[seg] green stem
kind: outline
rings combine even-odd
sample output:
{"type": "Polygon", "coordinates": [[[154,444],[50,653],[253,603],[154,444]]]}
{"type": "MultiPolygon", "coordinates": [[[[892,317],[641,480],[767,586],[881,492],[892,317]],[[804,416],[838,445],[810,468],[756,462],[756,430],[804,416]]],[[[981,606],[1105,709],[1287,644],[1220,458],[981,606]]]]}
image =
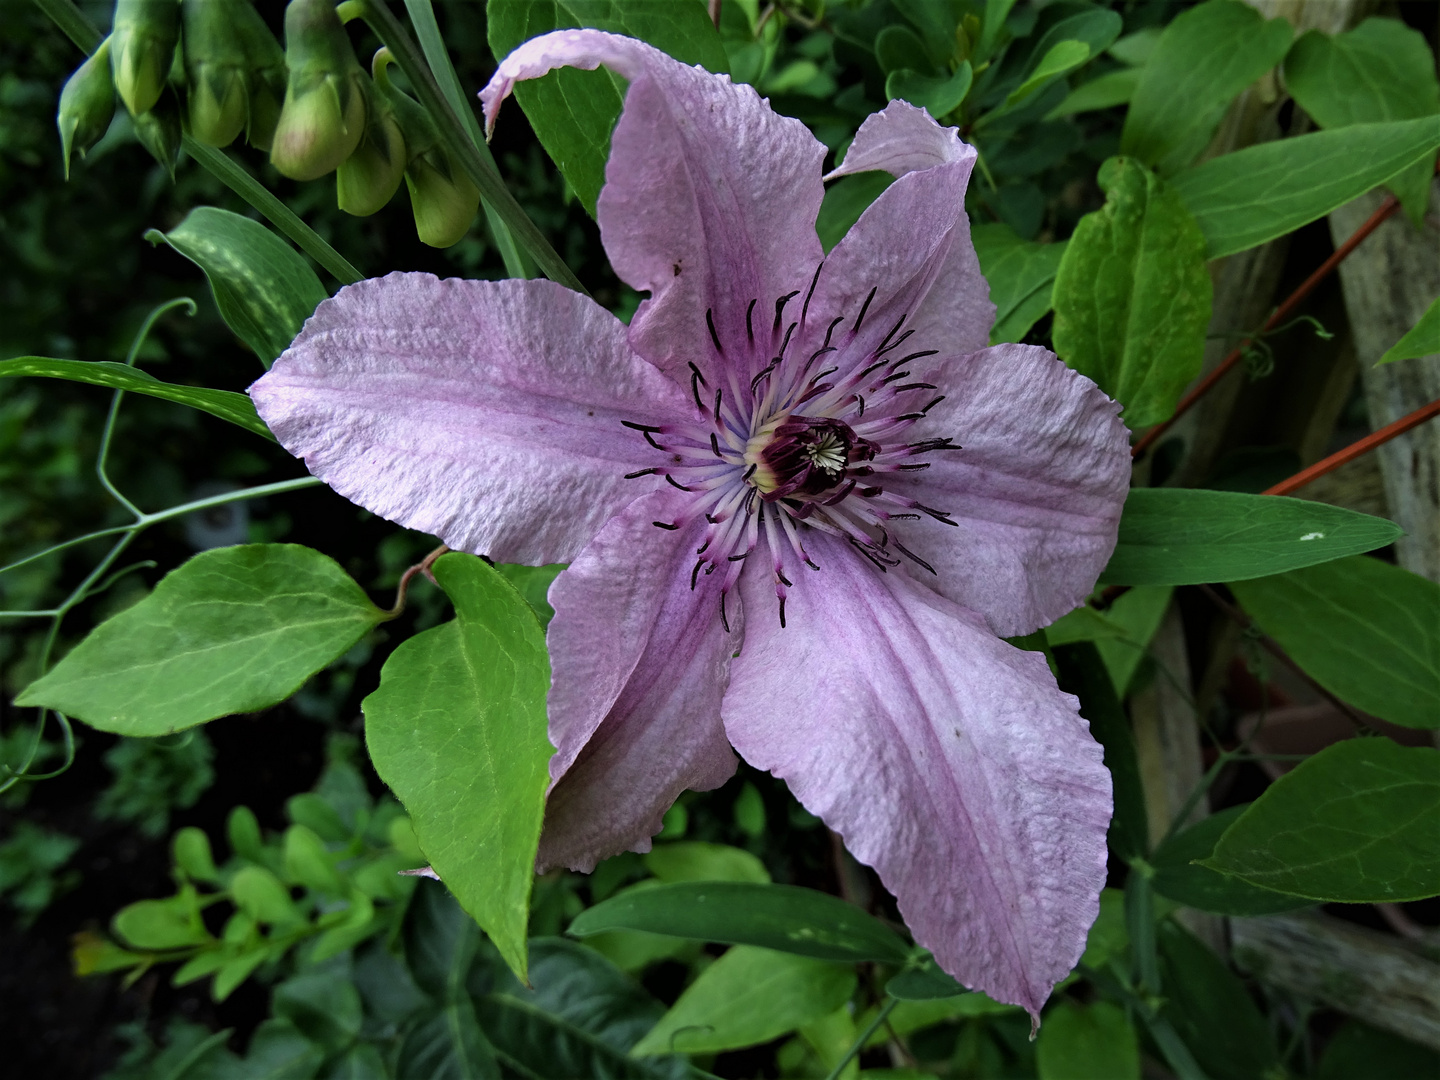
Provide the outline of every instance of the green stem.
{"type": "Polygon", "coordinates": [[[435,121],[447,149],[461,165],[489,206],[493,207],[515,238],[529,253],[546,277],[588,296],[586,290],[507,189],[495,169],[482,156],[453,109],[449,105],[418,48],[383,0],[352,0],[360,6],[365,20],[384,45],[388,47],[424,106],[435,121]]]}
{"type": "Polygon", "coordinates": [[[885,1021],[898,1003],[898,999],[890,997],[880,1009],[875,1016],[829,1073],[826,1080],[838,1080],[846,1067],[862,1050],[870,1037],[885,1021]]]}
{"type": "MultiPolygon", "coordinates": [[[[405,0],[405,5],[427,63],[449,105],[460,118],[471,142],[491,169],[495,169],[495,163],[474,113],[472,104],[468,101],[444,43],[435,16],[431,0],[405,0]]],[[[486,200],[483,205],[492,239],[501,255],[509,275],[516,278],[533,276],[533,272],[498,211],[486,200]]]]}
{"type": "MultiPolygon", "coordinates": [[[[342,284],[350,284],[361,280],[363,275],[321,237],[227,154],[197,141],[187,134],[183,136],[182,146],[190,156],[248,202],[342,284]]],[[[35,0],[35,2],[78,47],[89,56],[103,40],[103,35],[70,0],[35,0]]]]}

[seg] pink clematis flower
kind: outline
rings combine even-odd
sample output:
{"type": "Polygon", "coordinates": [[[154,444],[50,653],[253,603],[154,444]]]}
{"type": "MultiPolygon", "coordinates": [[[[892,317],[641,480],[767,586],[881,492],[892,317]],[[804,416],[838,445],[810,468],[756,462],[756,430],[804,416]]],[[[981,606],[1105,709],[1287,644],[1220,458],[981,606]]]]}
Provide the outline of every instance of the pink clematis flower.
{"type": "Polygon", "coordinates": [[[563,65],[610,68],[630,82],[597,210],[602,239],[619,277],[648,295],[628,328],[589,299],[547,281],[462,281],[399,273],[346,288],[321,306],[251,396],[280,441],[337,491],[380,515],[502,562],[570,563],[551,588],[549,735],[557,749],[538,864],[587,870],[614,853],[645,849],[681,790],[715,788],[734,773],[735,754],[781,778],[887,884],[917,940],[960,982],[1037,1013],[1082,952],[1104,878],[1111,781],[1074,698],[1059,691],[1043,657],[1000,640],[1045,625],[1082,601],[1111,553],[1130,472],[1117,404],[1041,347],[986,344],[993,315],[962,205],[976,152],[921,111],[898,101],[865,121],[837,174],[884,168],[898,177],[827,258],[815,233],[825,150],[800,122],[777,115],[748,87],[679,63],[641,42],[592,30],[548,33],[510,54],[482,95],[490,125],[513,84],[563,65]]]}

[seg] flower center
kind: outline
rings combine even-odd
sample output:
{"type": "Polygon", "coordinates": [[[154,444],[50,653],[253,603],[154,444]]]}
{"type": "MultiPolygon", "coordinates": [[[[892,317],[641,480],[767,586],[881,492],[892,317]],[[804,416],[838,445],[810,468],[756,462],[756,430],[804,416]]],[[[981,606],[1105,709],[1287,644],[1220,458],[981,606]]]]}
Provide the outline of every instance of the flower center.
{"type": "Polygon", "coordinates": [[[882,572],[898,565],[902,556],[933,575],[933,567],[904,546],[905,530],[892,523],[929,519],[956,526],[946,512],[918,503],[898,481],[908,472],[929,468],[929,455],[962,449],[948,437],[912,439],[909,430],[945,397],[911,370],[938,350],[902,351],[913,330],[903,330],[904,315],[882,337],[880,325],[864,324],[877,290],[872,290],[847,328],[844,315],[823,324],[811,318],[811,302],[820,272],[818,268],[797,319],[785,320],[785,309],[798,291],[775,301],[773,326],[749,304],[740,335],[735,320],[726,320],[724,339],[711,311],[706,312],[706,328],[713,353],[701,363],[691,362],[695,419],[661,426],[623,422],[665,455],[665,462],[627,475],[658,475],[691,498],[673,521],[653,524],[671,531],[703,517],[707,525],[690,583],[721,569],[720,617],[728,631],[725,600],[759,546],[768,549],[767,572],[774,584],[782,627],[787,593],[800,566],[820,569],[805,549],[811,530],[843,539],[882,572]]]}

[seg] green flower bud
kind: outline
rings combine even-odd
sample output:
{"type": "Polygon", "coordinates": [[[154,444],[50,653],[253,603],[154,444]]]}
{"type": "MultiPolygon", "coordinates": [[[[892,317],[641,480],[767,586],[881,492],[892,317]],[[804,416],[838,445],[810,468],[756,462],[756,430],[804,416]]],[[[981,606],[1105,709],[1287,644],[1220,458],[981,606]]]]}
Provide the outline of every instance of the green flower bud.
{"type": "Polygon", "coordinates": [[[334,170],[353,153],[365,131],[367,111],[365,77],[330,0],[292,0],[286,11],[286,57],[289,73],[285,97],[271,149],[271,161],[282,174],[298,180],[314,179],[334,170]]]}
{"type": "Polygon", "coordinates": [[[228,146],[247,125],[249,106],[247,59],[243,45],[233,30],[237,13],[251,6],[236,0],[181,0],[184,64],[188,85],[189,131],[197,140],[218,147],[228,146]]]}
{"type": "MultiPolygon", "coordinates": [[[[371,98],[365,134],[356,150],[336,171],[337,203],[342,210],[357,216],[369,216],[385,206],[399,187],[407,161],[407,147],[401,130],[392,108],[378,95],[371,98]]],[[[382,49],[376,55],[372,68],[383,68],[389,57],[388,50],[382,49]]]]}
{"type": "Polygon", "coordinates": [[[247,132],[247,141],[252,147],[267,152],[271,150],[281,111],[287,81],[282,52],[280,66],[255,69],[252,73],[249,104],[249,126],[247,132]]]}
{"type": "Polygon", "coordinates": [[[170,71],[179,34],[179,8],[176,0],[117,0],[113,21],[111,58],[114,84],[129,111],[136,117],[150,110],[160,98],[170,71]]]}
{"type": "Polygon", "coordinates": [[[419,238],[428,245],[441,248],[453,245],[467,233],[479,208],[479,191],[440,143],[438,133],[427,111],[390,82],[386,68],[389,58],[387,50],[377,55],[373,70],[375,85],[380,97],[393,111],[403,133],[410,157],[404,173],[419,238]]]}
{"type": "Polygon", "coordinates": [[[179,101],[173,89],[168,88],[151,109],[133,118],[134,130],[140,142],[166,169],[173,181],[182,139],[182,130],[179,101]]]}
{"type": "Polygon", "coordinates": [[[62,89],[57,114],[57,123],[62,143],[65,176],[68,181],[72,148],[82,156],[105,134],[113,117],[115,92],[110,69],[110,39],[106,38],[93,55],[75,71],[62,89]]]}

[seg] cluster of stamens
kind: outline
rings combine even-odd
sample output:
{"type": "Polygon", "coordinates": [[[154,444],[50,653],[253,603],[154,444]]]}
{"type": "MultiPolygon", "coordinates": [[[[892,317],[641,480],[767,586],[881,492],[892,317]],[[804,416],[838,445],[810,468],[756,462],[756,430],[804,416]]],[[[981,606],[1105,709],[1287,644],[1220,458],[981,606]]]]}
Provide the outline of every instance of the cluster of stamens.
{"type": "Polygon", "coordinates": [[[692,361],[691,389],[699,412],[694,421],[656,426],[625,422],[668,456],[669,463],[628,474],[631,478],[654,474],[695,497],[681,521],[652,523],[658,528],[674,530],[703,514],[708,526],[690,577],[692,590],[704,575],[724,570],[719,613],[728,633],[725,599],[764,536],[770,556],[782,627],[793,572],[800,564],[819,569],[805,549],[806,528],[844,538],[882,572],[906,558],[933,574],[933,568],[889,533],[888,521],[927,517],[954,526],[948,514],[885,487],[887,476],[930,467],[922,458],[933,452],[962,449],[948,437],[905,442],[901,436],[944,398],[933,383],[911,380],[910,364],[938,353],[933,349],[901,353],[914,330],[903,330],[904,314],[874,348],[856,356],[856,341],[877,290],[872,289],[848,328],[842,314],[829,323],[820,346],[807,356],[790,354],[792,339],[804,340],[810,303],[821,270],[817,268],[798,319],[787,323],[783,313],[799,291],[777,298],[772,326],[755,328],[756,299],[746,310],[747,357],[737,359],[724,351],[710,310],[705,315],[714,358],[711,379],[692,361]]]}

